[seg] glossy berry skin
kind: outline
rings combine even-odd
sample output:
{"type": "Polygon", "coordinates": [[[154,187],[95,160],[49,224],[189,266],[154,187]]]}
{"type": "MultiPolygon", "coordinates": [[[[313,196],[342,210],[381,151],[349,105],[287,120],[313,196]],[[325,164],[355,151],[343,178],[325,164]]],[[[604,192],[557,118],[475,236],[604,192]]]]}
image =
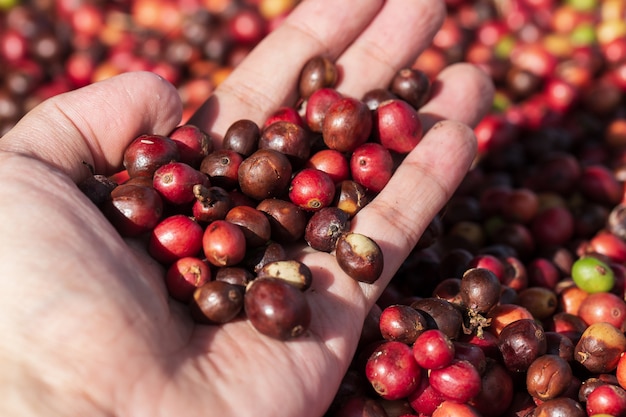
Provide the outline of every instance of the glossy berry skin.
{"type": "Polygon", "coordinates": [[[152,257],[163,264],[169,265],[178,259],[185,257],[198,255],[202,248],[202,239],[203,231],[201,226],[191,218],[182,214],[165,217],[154,229],[151,234],[148,246],[148,251],[152,257]]]}
{"type": "Polygon", "coordinates": [[[463,360],[453,360],[453,362],[447,366],[437,369],[431,370],[430,375],[430,383],[444,398],[460,403],[465,403],[474,397],[480,392],[481,386],[481,378],[479,373],[476,369],[470,362],[463,360]]]}
{"type": "Polygon", "coordinates": [[[367,378],[376,392],[383,398],[393,400],[404,398],[410,394],[418,387],[421,378],[422,370],[414,359],[411,348],[407,345],[401,342],[395,341],[386,341],[377,347],[366,362],[365,373],[367,378]]]}
{"type": "Polygon", "coordinates": [[[219,267],[236,265],[244,259],[246,252],[246,241],[245,234],[238,225],[224,220],[215,220],[206,227],[202,239],[202,247],[207,260],[212,264],[219,267]]]}
{"type": "Polygon", "coordinates": [[[179,160],[180,156],[179,149],[175,141],[166,136],[158,135],[141,135],[132,141],[125,150],[123,157],[123,164],[131,178],[139,176],[152,177],[157,168],[169,162],[179,160]]]}
{"type": "Polygon", "coordinates": [[[449,365],[455,357],[455,346],[450,338],[438,329],[429,329],[420,334],[415,341],[412,348],[415,359],[422,368],[429,369],[438,369],[449,365]]]}
{"type": "Polygon", "coordinates": [[[323,149],[312,155],[307,161],[305,165],[306,168],[314,168],[326,172],[336,184],[349,179],[350,173],[349,163],[348,160],[344,154],[338,151],[330,149],[323,149]]]}
{"type": "Polygon", "coordinates": [[[162,197],[165,202],[174,205],[181,205],[195,201],[194,186],[199,185],[206,187],[210,186],[209,178],[204,174],[186,163],[180,162],[170,162],[158,168],[155,172],[153,178],[153,185],[162,197]]]}
{"type": "Polygon", "coordinates": [[[104,214],[110,222],[123,237],[134,237],[150,231],[156,226],[163,216],[163,200],[157,191],[152,186],[148,186],[126,183],[115,187],[111,193],[111,198],[103,203],[102,210],[104,214]]]}
{"type": "Polygon", "coordinates": [[[179,150],[179,161],[197,168],[204,157],[210,153],[213,149],[213,142],[211,138],[207,133],[203,131],[197,126],[189,124],[185,124],[177,127],[167,136],[176,143],[179,150]]]}
{"type": "Polygon", "coordinates": [[[263,334],[279,340],[287,340],[303,335],[308,329],[311,318],[311,311],[307,300],[302,291],[281,278],[257,278],[248,285],[244,297],[244,307],[247,318],[256,330],[263,334]]]}
{"type": "Polygon", "coordinates": [[[291,201],[299,207],[308,211],[318,211],[323,208],[330,206],[334,199],[335,191],[335,184],[328,174],[320,170],[309,168],[305,168],[295,174],[291,181],[288,194],[291,201]]]}
{"type": "Polygon", "coordinates": [[[381,144],[386,148],[400,154],[405,154],[409,152],[421,141],[422,135],[422,124],[417,112],[410,104],[403,100],[397,99],[391,99],[380,104],[374,113],[374,132],[381,144]]]}
{"type": "Polygon", "coordinates": [[[197,257],[184,257],[175,261],[168,269],[166,273],[165,280],[166,287],[170,296],[176,300],[186,303],[190,301],[193,296],[194,291],[205,283],[211,280],[212,275],[211,270],[207,262],[197,257]]]}
{"type": "Polygon", "coordinates": [[[373,123],[373,118],[370,110],[364,102],[350,97],[342,97],[331,105],[325,115],[322,127],[322,134],[324,142],[330,149],[334,149],[343,152],[350,152],[354,150],[359,146],[366,142],[371,132],[373,123]]]}
{"type": "Polygon", "coordinates": [[[380,192],[391,178],[393,171],[393,159],[391,153],[383,146],[377,143],[369,142],[358,147],[352,154],[350,161],[350,169],[353,180],[360,184],[364,187],[373,192],[380,192]]]}

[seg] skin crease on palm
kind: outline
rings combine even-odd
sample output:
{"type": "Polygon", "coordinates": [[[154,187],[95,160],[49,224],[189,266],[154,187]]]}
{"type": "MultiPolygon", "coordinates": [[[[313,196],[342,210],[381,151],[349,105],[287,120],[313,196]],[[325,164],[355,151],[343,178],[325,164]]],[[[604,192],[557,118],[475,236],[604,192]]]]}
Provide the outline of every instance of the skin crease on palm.
{"type": "MultiPolygon", "coordinates": [[[[174,88],[151,73],[129,73],[56,97],[36,108],[0,140],[0,214],[0,415],[7,416],[252,416],[321,416],[327,408],[354,353],[364,317],[434,215],[442,208],[470,166],[477,146],[471,128],[490,108],[493,91],[490,79],[469,64],[456,64],[445,69],[437,78],[433,99],[420,110],[427,132],[418,147],[408,155],[384,191],[356,217],[352,228],[375,239],[382,246],[386,263],[382,278],[373,285],[358,284],[335,267],[329,255],[305,250],[293,252],[314,271],[314,287],[306,293],[314,313],[310,331],[302,338],[283,343],[258,334],[244,319],[221,326],[194,325],[185,307],[168,299],[163,282],[163,269],[150,260],[140,242],[124,241],[74,185],[88,174],[82,160],[91,164],[98,173],[112,174],[120,169],[123,150],[132,139],[142,133],[168,134],[181,120],[181,102],[174,88]]],[[[444,4],[433,0],[310,0],[302,2],[283,26],[266,38],[219,88],[191,120],[217,137],[236,119],[248,118],[260,123],[278,105],[294,104],[296,80],[303,62],[316,54],[325,54],[335,59],[344,76],[337,88],[344,94],[359,97],[370,88],[386,85],[396,70],[411,63],[432,39],[445,14],[444,4]]]]}

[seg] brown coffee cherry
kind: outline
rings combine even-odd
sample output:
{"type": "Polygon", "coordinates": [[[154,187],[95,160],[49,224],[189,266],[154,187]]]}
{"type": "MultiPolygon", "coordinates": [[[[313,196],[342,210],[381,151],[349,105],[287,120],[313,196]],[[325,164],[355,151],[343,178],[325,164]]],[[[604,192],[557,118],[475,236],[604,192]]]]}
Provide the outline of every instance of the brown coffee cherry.
{"type": "Polygon", "coordinates": [[[278,151],[270,149],[259,149],[241,163],[238,173],[239,185],[244,194],[256,200],[263,200],[269,198],[282,196],[286,194],[291,179],[292,169],[291,163],[285,155],[278,151]]]}
{"type": "Polygon", "coordinates": [[[336,66],[329,58],[322,56],[315,56],[307,61],[302,69],[299,79],[299,83],[298,85],[300,97],[304,99],[308,98],[313,93],[321,88],[334,87],[338,79],[338,71],[336,66]]]}
{"type": "Polygon", "coordinates": [[[242,119],[233,123],[228,129],[223,138],[223,149],[232,150],[246,157],[250,155],[258,149],[258,143],[260,136],[260,129],[258,125],[251,120],[246,119],[242,119]]]}
{"type": "Polygon", "coordinates": [[[195,290],[190,305],[190,312],[195,321],[201,323],[212,324],[225,323],[236,317],[243,310],[244,296],[244,291],[243,287],[221,280],[214,280],[206,283],[195,290]]]}
{"type": "Polygon", "coordinates": [[[559,397],[569,388],[573,375],[572,370],[568,362],[559,356],[546,354],[539,357],[532,362],[527,371],[526,380],[527,389],[530,395],[542,401],[559,397]]]}
{"type": "Polygon", "coordinates": [[[362,234],[356,233],[344,233],[337,241],[335,253],[336,259],[338,264],[345,273],[357,281],[373,284],[382,274],[384,263],[382,250],[376,242],[370,238],[362,234]]]}
{"type": "Polygon", "coordinates": [[[134,184],[121,184],[113,189],[111,193],[111,198],[103,203],[101,209],[109,221],[123,237],[132,237],[140,235],[151,230],[156,226],[163,216],[164,204],[162,199],[158,192],[151,186],[147,186],[134,184]]]}
{"type": "Polygon", "coordinates": [[[291,284],[284,280],[276,278],[256,278],[247,286],[244,298],[244,308],[247,318],[256,330],[265,335],[281,340],[289,340],[305,334],[309,327],[311,319],[311,309],[303,292],[291,284]]]}
{"type": "Polygon", "coordinates": [[[306,225],[304,238],[310,247],[317,250],[329,253],[335,249],[337,241],[342,234],[348,230],[350,222],[349,214],[342,210],[336,207],[325,207],[313,214],[306,225]]]}
{"type": "Polygon", "coordinates": [[[287,121],[277,121],[268,126],[262,131],[258,144],[258,149],[273,149],[287,156],[294,165],[300,165],[309,157],[311,148],[311,139],[309,133],[301,126],[295,123],[287,121]]]}
{"type": "Polygon", "coordinates": [[[426,73],[416,68],[403,68],[398,71],[393,78],[389,87],[389,91],[412,105],[416,110],[423,106],[430,98],[431,82],[426,73]]]}
{"type": "Polygon", "coordinates": [[[356,181],[350,180],[344,180],[337,185],[337,189],[335,193],[335,200],[333,205],[347,213],[351,217],[352,217],[365,206],[367,205],[370,199],[364,187],[356,181]]]}
{"type": "Polygon", "coordinates": [[[349,97],[345,97],[336,101],[329,107],[324,119],[322,129],[323,140],[328,148],[337,150],[341,152],[351,152],[368,140],[372,129],[373,123],[372,111],[362,101],[349,97]]]}
{"type": "Polygon", "coordinates": [[[303,237],[307,222],[307,218],[305,212],[290,201],[274,198],[270,198],[262,201],[257,205],[257,209],[267,214],[271,228],[271,235],[273,240],[280,243],[288,243],[295,242],[303,237]]]}

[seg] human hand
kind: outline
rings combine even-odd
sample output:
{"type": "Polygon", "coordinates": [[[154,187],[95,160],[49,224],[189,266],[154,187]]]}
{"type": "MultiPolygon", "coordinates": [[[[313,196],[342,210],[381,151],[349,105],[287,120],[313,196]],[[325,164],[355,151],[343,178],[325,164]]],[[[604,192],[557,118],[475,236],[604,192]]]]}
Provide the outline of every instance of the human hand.
{"type": "MultiPolygon", "coordinates": [[[[285,343],[258,334],[246,320],[218,326],[195,325],[189,317],[186,307],[168,298],[162,279],[163,271],[138,242],[123,239],[74,184],[86,176],[84,160],[99,173],[111,174],[120,168],[124,147],[140,133],[168,133],[181,121],[181,103],[173,87],[148,73],[130,73],[55,97],[35,109],[0,141],[0,199],[2,203],[0,255],[0,409],[2,415],[90,416],[197,415],[322,415],[329,405],[355,351],[364,317],[434,216],[439,211],[463,177],[474,156],[475,142],[470,128],[490,107],[492,90],[489,79],[469,65],[458,64],[441,72],[434,97],[420,111],[427,131],[418,147],[406,157],[387,187],[352,222],[353,230],[373,238],[384,250],[385,270],[376,284],[359,284],[328,262],[328,254],[302,251],[301,258],[314,272],[313,291],[307,291],[313,317],[308,335],[285,343]]],[[[443,3],[430,0],[368,0],[355,3],[320,0],[302,2],[282,27],[268,36],[230,76],[191,120],[219,137],[233,121],[246,117],[260,123],[273,109],[296,101],[295,85],[301,66],[309,58],[322,53],[334,58],[346,75],[337,89],[356,98],[371,88],[386,85],[396,70],[411,63],[430,42],[445,14],[443,3]]]]}

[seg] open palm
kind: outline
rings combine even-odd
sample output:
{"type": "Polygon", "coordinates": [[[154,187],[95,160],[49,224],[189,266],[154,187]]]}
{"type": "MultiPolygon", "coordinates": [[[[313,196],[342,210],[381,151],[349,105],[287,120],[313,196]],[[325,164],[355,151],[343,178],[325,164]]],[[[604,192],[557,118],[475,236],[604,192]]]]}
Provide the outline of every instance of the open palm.
{"type": "MultiPolygon", "coordinates": [[[[386,188],[353,220],[353,230],[374,238],[384,250],[385,268],[382,278],[373,285],[359,284],[334,267],[327,254],[302,249],[299,256],[314,271],[314,284],[307,294],[314,315],[307,335],[285,343],[258,334],[245,319],[220,326],[195,325],[190,319],[186,307],[168,298],[163,282],[163,269],[149,258],[140,242],[124,241],[74,184],[86,175],[83,160],[108,175],[119,168],[124,148],[139,133],[169,133],[181,120],[181,103],[173,87],[151,73],[128,73],[49,100],[31,112],[13,130],[0,139],[0,247],[0,414],[16,416],[289,416],[321,416],[328,407],[355,351],[364,317],[431,220],[460,182],[474,156],[475,142],[470,128],[490,106],[492,89],[489,79],[469,65],[457,64],[440,73],[434,98],[420,111],[427,131],[421,143],[404,161],[386,188]]],[[[369,89],[386,85],[396,70],[411,63],[430,42],[446,13],[443,3],[430,0],[375,0],[359,1],[311,0],[302,2],[286,22],[259,45],[194,116],[192,121],[219,137],[233,121],[246,117],[261,123],[276,107],[295,103],[298,70],[311,57],[322,53],[335,59],[344,75],[338,88],[344,94],[359,97],[369,89]]]]}

